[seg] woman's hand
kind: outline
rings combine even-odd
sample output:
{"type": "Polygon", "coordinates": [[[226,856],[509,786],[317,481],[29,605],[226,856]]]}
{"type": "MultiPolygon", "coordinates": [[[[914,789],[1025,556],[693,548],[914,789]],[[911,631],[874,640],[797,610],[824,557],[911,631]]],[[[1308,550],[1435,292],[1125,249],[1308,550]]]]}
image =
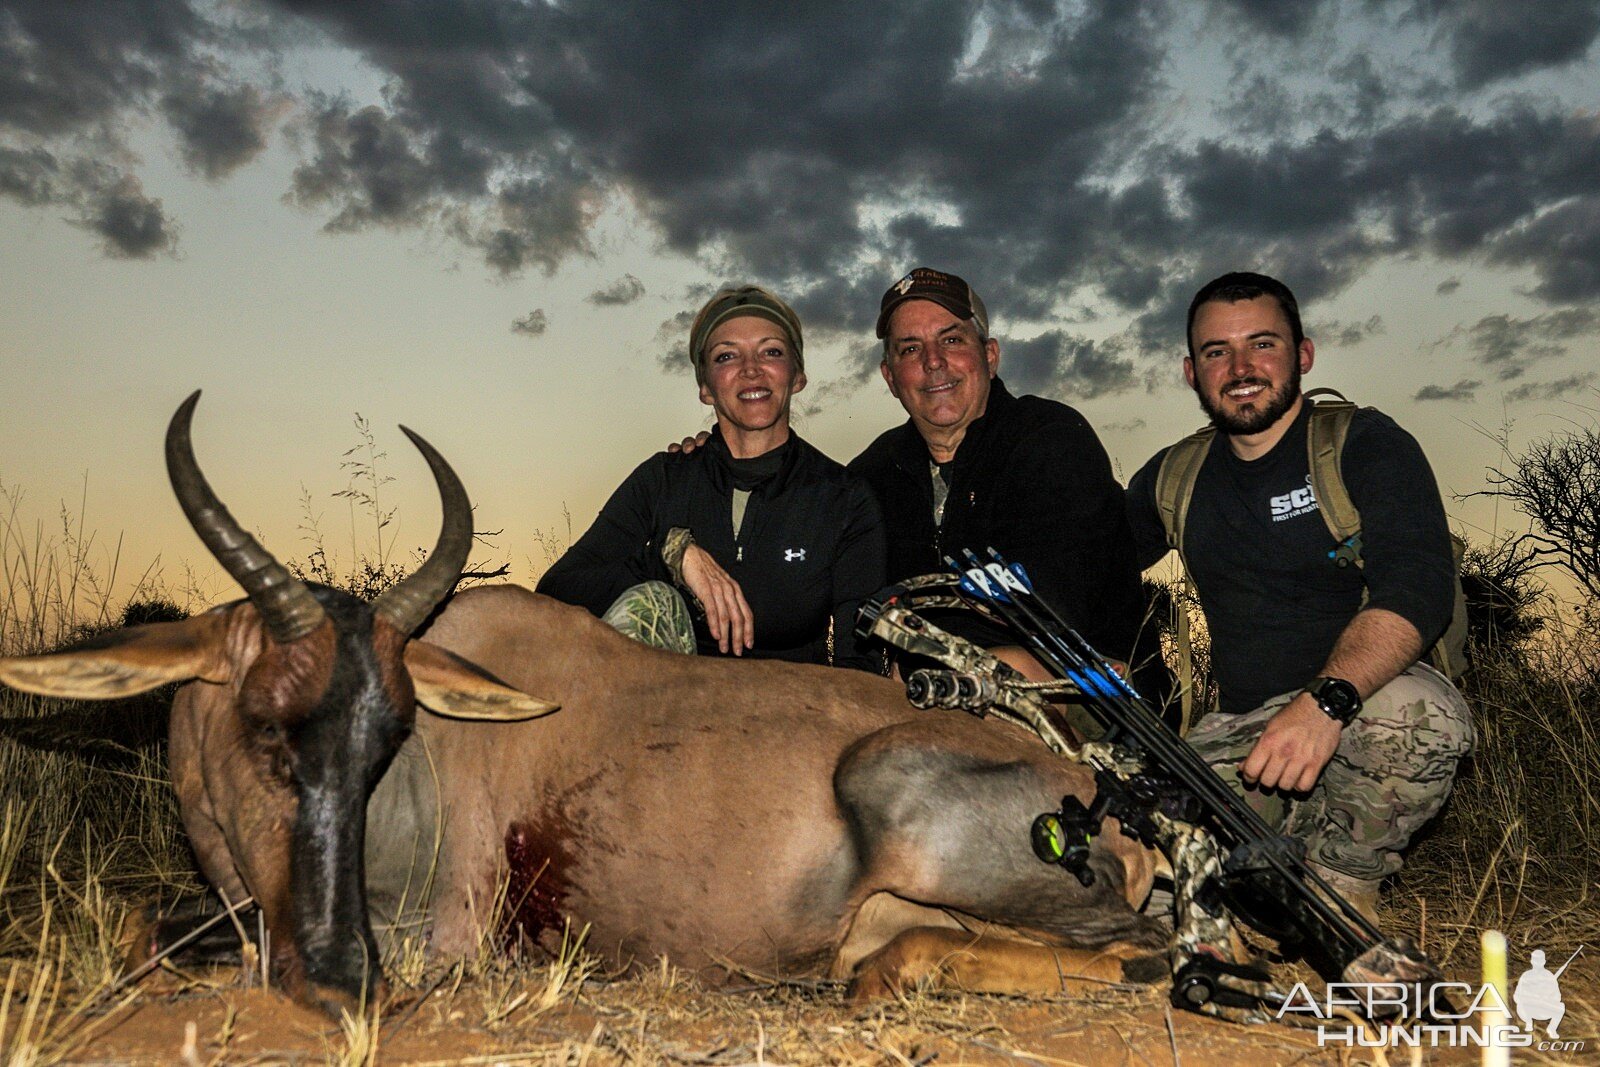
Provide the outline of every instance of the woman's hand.
{"type": "Polygon", "coordinates": [[[721,653],[739,655],[753,646],[754,625],[753,615],[738,583],[699,545],[691,544],[684,553],[681,568],[684,583],[705,609],[708,631],[717,640],[721,653]]]}

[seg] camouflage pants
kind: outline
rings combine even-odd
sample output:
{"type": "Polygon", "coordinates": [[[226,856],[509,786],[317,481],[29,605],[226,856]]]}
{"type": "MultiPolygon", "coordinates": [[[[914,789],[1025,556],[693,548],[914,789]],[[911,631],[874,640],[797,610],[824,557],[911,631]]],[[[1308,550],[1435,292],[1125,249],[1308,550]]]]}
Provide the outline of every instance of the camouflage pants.
{"type": "Polygon", "coordinates": [[[1460,692],[1439,672],[1421,663],[1412,666],[1366,701],[1361,713],[1344,729],[1340,745],[1309,795],[1300,798],[1245,785],[1238,770],[1270,719],[1299,692],[1278,695],[1250,712],[1235,714],[1212,713],[1200,721],[1186,739],[1231,787],[1271,824],[1307,842],[1307,860],[1334,872],[1374,882],[1401,869],[1400,853],[1415,832],[1436,813],[1449,795],[1458,761],[1472,749],[1474,731],[1469,709],[1460,692]]]}
{"type": "Polygon", "coordinates": [[[648,646],[693,655],[697,648],[692,619],[686,601],[677,590],[662,581],[647,581],[628,588],[611,605],[602,617],[603,621],[625,636],[648,646]]]}

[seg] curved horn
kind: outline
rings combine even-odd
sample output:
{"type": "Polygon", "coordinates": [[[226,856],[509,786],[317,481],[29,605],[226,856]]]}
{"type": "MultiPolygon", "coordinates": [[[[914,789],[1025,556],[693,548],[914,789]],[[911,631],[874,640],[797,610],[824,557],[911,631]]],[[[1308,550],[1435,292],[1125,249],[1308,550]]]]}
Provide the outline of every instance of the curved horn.
{"type": "Polygon", "coordinates": [[[303,583],[298,580],[235,521],[207,483],[195,460],[190,437],[190,423],[201,392],[197,390],[180,405],[169,426],[165,446],[168,475],[183,512],[206,547],[243,589],[258,610],[272,638],[282,645],[306,636],[323,621],[326,612],[303,583]]]}
{"type": "Polygon", "coordinates": [[[421,452],[432,470],[441,496],[443,515],[441,532],[434,550],[417,571],[382,593],[374,603],[374,613],[384,618],[402,632],[408,634],[419,626],[454,587],[468,558],[473,537],[471,505],[463,485],[443,457],[420,436],[402,425],[402,430],[421,452]]]}

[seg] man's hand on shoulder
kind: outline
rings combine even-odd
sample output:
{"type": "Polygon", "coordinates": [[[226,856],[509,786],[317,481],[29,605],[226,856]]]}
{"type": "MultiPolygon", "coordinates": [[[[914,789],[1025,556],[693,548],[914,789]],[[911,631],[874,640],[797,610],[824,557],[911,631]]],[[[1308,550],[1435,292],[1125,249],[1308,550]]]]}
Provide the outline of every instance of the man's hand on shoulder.
{"type": "Polygon", "coordinates": [[[689,544],[682,558],[683,582],[699,601],[705,612],[708,631],[717,640],[721,653],[738,655],[753,647],[754,626],[753,615],[740,586],[717,562],[711,555],[698,545],[689,544]]]}
{"type": "Polygon", "coordinates": [[[1314,698],[1303,692],[1297,695],[1271,718],[1258,741],[1241,765],[1241,775],[1246,781],[1263,787],[1302,793],[1310,791],[1338,748],[1342,731],[1342,726],[1319,707],[1314,698]]]}
{"type": "Polygon", "coordinates": [[[698,448],[706,443],[710,437],[710,431],[701,431],[697,435],[685,438],[680,442],[675,442],[668,445],[666,449],[668,453],[681,453],[686,455],[691,454],[698,448]]]}

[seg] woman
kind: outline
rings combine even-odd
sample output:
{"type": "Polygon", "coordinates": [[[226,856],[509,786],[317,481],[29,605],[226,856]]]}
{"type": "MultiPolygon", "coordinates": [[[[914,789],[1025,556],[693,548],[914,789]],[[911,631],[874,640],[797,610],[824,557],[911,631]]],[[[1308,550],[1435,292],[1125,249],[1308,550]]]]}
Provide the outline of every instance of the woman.
{"type": "Polygon", "coordinates": [[[751,285],[721,289],[700,311],[691,326],[689,350],[701,401],[714,409],[717,422],[708,443],[690,454],[660,453],[642,463],[610,498],[593,525],[539,581],[539,592],[582,606],[646,643],[709,654],[764,657],[878,670],[880,659],[854,636],[855,608],[884,584],[885,536],[876,504],[867,486],[793,433],[790,426],[791,397],[806,386],[801,325],[792,308],[767,289],[751,285]],[[699,608],[692,623],[681,593],[699,608]]]}

